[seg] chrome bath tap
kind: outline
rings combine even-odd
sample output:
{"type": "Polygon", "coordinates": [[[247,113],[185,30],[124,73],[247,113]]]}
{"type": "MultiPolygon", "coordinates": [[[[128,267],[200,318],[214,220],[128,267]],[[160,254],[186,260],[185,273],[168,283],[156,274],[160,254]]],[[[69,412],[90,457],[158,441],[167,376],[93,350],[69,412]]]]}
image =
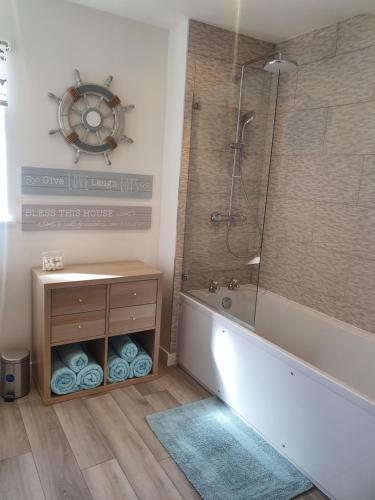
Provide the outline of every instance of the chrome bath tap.
{"type": "Polygon", "coordinates": [[[233,278],[232,277],[226,285],[229,290],[235,290],[240,288],[240,284],[239,280],[233,278]]]}
{"type": "Polygon", "coordinates": [[[216,293],[220,288],[218,282],[214,280],[211,280],[209,284],[208,289],[209,293],[216,293]]]}

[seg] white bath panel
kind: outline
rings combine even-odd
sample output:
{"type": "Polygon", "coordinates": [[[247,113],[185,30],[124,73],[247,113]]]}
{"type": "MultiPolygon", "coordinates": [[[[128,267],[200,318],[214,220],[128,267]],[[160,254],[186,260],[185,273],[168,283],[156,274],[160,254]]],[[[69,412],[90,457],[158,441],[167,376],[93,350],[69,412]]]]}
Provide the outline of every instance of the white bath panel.
{"type": "Polygon", "coordinates": [[[231,407],[332,498],[339,500],[375,500],[375,415],[365,409],[370,403],[317,370],[243,327],[231,321],[188,297],[183,297],[179,338],[179,363],[231,407]]]}

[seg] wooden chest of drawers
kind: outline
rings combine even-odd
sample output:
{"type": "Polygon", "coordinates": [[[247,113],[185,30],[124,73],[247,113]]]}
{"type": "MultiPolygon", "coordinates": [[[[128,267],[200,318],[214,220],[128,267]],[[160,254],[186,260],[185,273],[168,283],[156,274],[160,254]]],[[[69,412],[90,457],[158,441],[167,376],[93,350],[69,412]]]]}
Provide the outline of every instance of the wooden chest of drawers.
{"type": "Polygon", "coordinates": [[[162,276],[159,271],[139,261],[126,261],[113,263],[69,266],[62,271],[45,273],[39,268],[32,269],[33,287],[33,347],[32,351],[33,375],[45,403],[50,403],[73,398],[155,378],[157,374],[160,330],[161,296],[162,292],[161,285],[162,276]],[[102,367],[106,375],[107,369],[108,341],[111,336],[131,333],[153,358],[153,369],[150,375],[141,379],[133,379],[115,384],[104,383],[95,389],[59,396],[53,396],[50,389],[51,369],[51,351],[55,346],[84,341],[86,347],[102,367]]]}

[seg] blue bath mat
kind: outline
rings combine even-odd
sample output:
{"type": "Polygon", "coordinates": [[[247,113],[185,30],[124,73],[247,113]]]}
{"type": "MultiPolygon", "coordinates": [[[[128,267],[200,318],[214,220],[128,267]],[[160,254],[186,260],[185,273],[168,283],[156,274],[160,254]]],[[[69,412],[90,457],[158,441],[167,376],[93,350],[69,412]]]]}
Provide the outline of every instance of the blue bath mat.
{"type": "Polygon", "coordinates": [[[205,500],[287,500],[307,491],[314,486],[299,471],[238,417],[235,413],[216,398],[210,398],[190,404],[147,416],[146,420],[155,434],[174,460],[180,467],[190,482],[205,500]]]}

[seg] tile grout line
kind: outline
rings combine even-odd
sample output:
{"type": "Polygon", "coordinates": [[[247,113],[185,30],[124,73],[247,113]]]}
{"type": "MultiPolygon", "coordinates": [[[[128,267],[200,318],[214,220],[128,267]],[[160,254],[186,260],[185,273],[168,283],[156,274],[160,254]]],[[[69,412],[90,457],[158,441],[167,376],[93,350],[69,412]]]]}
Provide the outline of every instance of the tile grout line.
{"type": "MultiPolygon", "coordinates": [[[[37,473],[41,488],[42,489],[45,500],[48,500],[44,485],[42,479],[40,471],[36,460],[34,455],[34,451],[31,445],[31,442],[28,430],[26,424],[24,420],[24,417],[21,410],[22,405],[20,405],[19,408],[26,432],[30,446],[31,451],[34,465],[37,473]]],[[[29,404],[26,402],[22,404],[29,404]]]]}
{"type": "MultiPolygon", "coordinates": [[[[69,445],[76,460],[78,467],[79,468],[81,472],[90,468],[104,463],[114,458],[112,454],[112,458],[108,460],[108,459],[88,467],[82,468],[79,466],[78,459],[75,454],[73,449],[70,444],[70,441],[66,433],[59,416],[55,409],[55,404],[53,404],[52,407],[59,422],[65,437],[69,445]]],[[[94,420],[92,418],[92,422],[96,432],[98,433],[106,444],[108,447],[108,444],[104,436],[101,431],[96,424],[94,420]]],[[[85,400],[97,397],[96,395],[92,395],[82,399],[83,404],[85,400]]],[[[64,405],[64,402],[61,402],[56,404],[62,405],[64,405]]],[[[88,406],[84,405],[87,410],[88,411],[87,407],[88,406]]],[[[90,412],[90,416],[91,418],[91,414],[90,412]]]]}
{"type": "Polygon", "coordinates": [[[338,41],[339,37],[340,23],[337,23],[336,28],[336,35],[335,52],[335,58],[338,54],[338,41]]]}
{"type": "MultiPolygon", "coordinates": [[[[111,398],[120,410],[124,417],[128,420],[128,424],[132,427],[132,429],[137,435],[158,464],[160,463],[158,459],[150,448],[144,440],[129,418],[125,413],[112,395],[111,391],[107,393],[111,398]]],[[[134,488],[116,455],[110,446],[106,439],[106,441],[108,446],[112,453],[114,457],[118,462],[122,470],[133,490],[136,495],[136,493],[134,488]]],[[[166,473],[163,468],[163,472],[171,483],[174,484],[166,473]]],[[[115,389],[121,391],[123,389],[115,389]]],[[[91,413],[88,407],[89,414],[91,413]]],[[[145,397],[141,394],[142,398],[145,397]]]]}
{"type": "MultiPolygon", "coordinates": [[[[114,459],[116,459],[117,463],[118,463],[122,471],[133,491],[138,500],[141,500],[137,494],[124,469],[116,454],[114,452],[110,444],[106,438],[104,438],[108,447],[110,450],[112,454],[114,459]]],[[[115,399],[113,398],[111,392],[113,391],[109,391],[104,395],[107,395],[111,397],[111,398],[120,410],[123,415],[127,418],[127,417],[124,413],[121,408],[117,403],[115,399]]],[[[90,415],[93,417],[88,404],[87,405],[85,400],[85,406],[90,415]]],[[[132,426],[134,431],[139,435],[132,423],[128,420],[130,425],[132,426]]],[[[144,444],[148,447],[144,442],[142,438],[139,436],[144,444]]],[[[98,396],[96,397],[100,397],[102,396],[98,396]]],[[[120,390],[122,389],[117,389],[120,390]]]]}
{"type": "Polygon", "coordinates": [[[93,499],[92,495],[85,478],[81,468],[80,467],[76,456],[68,438],[62,425],[55,409],[56,404],[52,404],[52,409],[57,421],[59,427],[60,427],[61,431],[63,434],[76,464],[78,470],[80,474],[90,496],[93,499]]]}
{"type": "Polygon", "coordinates": [[[325,116],[325,122],[323,134],[322,145],[322,153],[327,155],[326,140],[329,124],[329,122],[331,118],[331,111],[328,107],[324,109],[326,109],[325,116]]]}
{"type": "Polygon", "coordinates": [[[360,204],[360,198],[362,183],[364,177],[364,173],[366,161],[368,157],[367,155],[363,155],[361,170],[359,178],[358,188],[357,193],[356,206],[358,207],[362,206],[360,204]]]}
{"type": "Polygon", "coordinates": [[[40,473],[37,466],[33,451],[31,451],[33,461],[34,465],[39,481],[41,487],[45,500],[48,500],[46,496],[46,493],[44,489],[43,484],[41,480],[40,473]]]}

